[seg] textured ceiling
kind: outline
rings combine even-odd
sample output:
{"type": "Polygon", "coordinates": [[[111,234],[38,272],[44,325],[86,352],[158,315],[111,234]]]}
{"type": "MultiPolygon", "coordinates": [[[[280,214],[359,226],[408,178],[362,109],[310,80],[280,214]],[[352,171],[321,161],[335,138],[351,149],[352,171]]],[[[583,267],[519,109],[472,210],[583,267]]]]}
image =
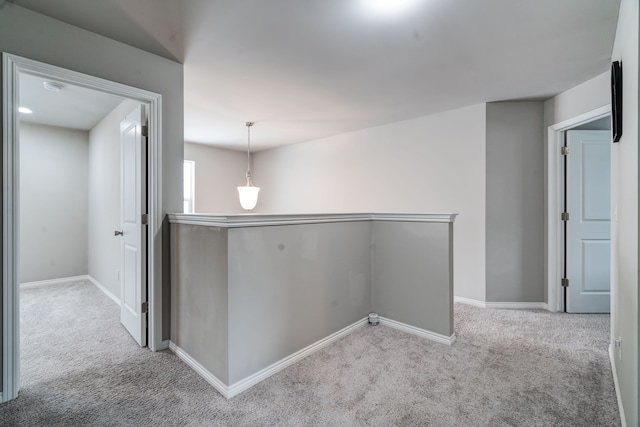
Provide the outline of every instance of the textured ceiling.
{"type": "Polygon", "coordinates": [[[545,99],[608,70],[618,13],[619,0],[419,0],[404,14],[373,14],[365,7],[368,0],[55,0],[14,0],[16,4],[184,64],[185,114],[185,141],[242,149],[246,141],[245,121],[257,122],[252,131],[252,146],[262,149],[320,138],[482,102],[525,99],[545,99]]]}

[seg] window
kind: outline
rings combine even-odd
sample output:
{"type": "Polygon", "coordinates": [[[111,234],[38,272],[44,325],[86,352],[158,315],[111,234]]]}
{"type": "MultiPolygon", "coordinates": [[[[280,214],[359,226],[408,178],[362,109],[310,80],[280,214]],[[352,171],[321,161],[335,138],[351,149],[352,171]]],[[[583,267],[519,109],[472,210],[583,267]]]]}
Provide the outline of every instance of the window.
{"type": "Polygon", "coordinates": [[[184,176],[183,180],[184,184],[184,202],[183,209],[184,213],[195,213],[195,204],[194,200],[195,190],[195,161],[185,160],[184,163],[184,176]]]}

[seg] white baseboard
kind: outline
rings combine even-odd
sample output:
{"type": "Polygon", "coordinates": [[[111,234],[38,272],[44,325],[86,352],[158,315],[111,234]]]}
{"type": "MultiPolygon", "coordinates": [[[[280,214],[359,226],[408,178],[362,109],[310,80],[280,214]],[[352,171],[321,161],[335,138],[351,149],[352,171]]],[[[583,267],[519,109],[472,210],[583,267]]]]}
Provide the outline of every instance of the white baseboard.
{"type": "MultiPolygon", "coordinates": [[[[170,340],[169,349],[174,353],[226,398],[230,399],[271,376],[292,365],[351,333],[356,329],[367,324],[367,318],[364,318],[298,351],[259,371],[229,386],[210,372],[186,352],[170,340]]],[[[435,333],[386,318],[380,317],[380,325],[393,328],[424,338],[448,345],[452,345],[455,341],[455,334],[449,337],[435,333]]]]}
{"type": "Polygon", "coordinates": [[[465,304],[482,308],[486,308],[486,303],[487,302],[478,300],[466,298],[464,297],[454,296],[454,302],[465,304]]]}
{"type": "Polygon", "coordinates": [[[75,276],[56,279],[52,279],[39,281],[27,282],[19,284],[20,289],[26,289],[43,287],[57,285],[72,282],[87,280],[88,276],[86,275],[82,275],[80,276],[75,276]]]}
{"type": "Polygon", "coordinates": [[[413,326],[382,317],[379,317],[380,325],[403,331],[426,339],[451,346],[456,340],[455,334],[448,336],[439,334],[413,326]]]}
{"type": "Polygon", "coordinates": [[[456,302],[474,306],[483,308],[506,309],[538,309],[549,310],[548,304],[543,302],[491,302],[481,301],[462,297],[454,296],[454,302],[456,302]]]}
{"type": "Polygon", "coordinates": [[[258,383],[282,370],[307,357],[343,337],[348,335],[358,328],[367,324],[367,318],[364,318],[302,349],[290,355],[252,375],[229,386],[229,398],[233,397],[237,395],[258,383]]]}
{"type": "Polygon", "coordinates": [[[621,427],[627,427],[626,419],[622,402],[621,392],[619,384],[613,346],[610,343],[608,350],[612,371],[617,400],[618,404],[621,421],[621,427]]]}
{"type": "Polygon", "coordinates": [[[94,285],[104,293],[118,305],[120,306],[121,304],[121,300],[117,296],[112,293],[95,279],[91,276],[87,274],[86,279],[94,285]]]}
{"type": "Polygon", "coordinates": [[[191,367],[226,398],[229,399],[241,393],[256,384],[318,351],[341,338],[353,332],[354,330],[367,324],[367,318],[364,318],[298,351],[263,369],[229,386],[225,384],[185,352],[172,342],[170,342],[170,349],[182,360],[191,367]]]}
{"type": "Polygon", "coordinates": [[[486,308],[507,309],[519,309],[523,310],[526,309],[539,309],[548,310],[548,304],[541,302],[486,302],[486,308]]]}
{"type": "Polygon", "coordinates": [[[20,289],[27,289],[43,287],[56,285],[80,281],[87,281],[91,283],[99,289],[118,305],[121,305],[120,299],[112,293],[95,279],[89,275],[82,275],[80,276],[76,276],[54,279],[22,283],[19,285],[20,289]]]}
{"type": "Polygon", "coordinates": [[[205,368],[197,361],[174,343],[170,341],[169,344],[169,348],[174,354],[188,365],[227,399],[231,397],[229,394],[229,387],[220,380],[205,368]]]}

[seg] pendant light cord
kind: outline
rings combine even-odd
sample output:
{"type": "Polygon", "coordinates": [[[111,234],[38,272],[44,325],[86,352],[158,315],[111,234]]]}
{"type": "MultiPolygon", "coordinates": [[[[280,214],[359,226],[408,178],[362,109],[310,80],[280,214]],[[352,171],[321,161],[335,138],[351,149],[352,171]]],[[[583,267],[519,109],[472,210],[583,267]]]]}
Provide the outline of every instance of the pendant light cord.
{"type": "Polygon", "coordinates": [[[252,178],[250,164],[250,130],[251,126],[255,123],[251,122],[244,122],[247,127],[248,134],[247,163],[247,171],[246,175],[247,181],[247,187],[252,186],[252,178]]]}

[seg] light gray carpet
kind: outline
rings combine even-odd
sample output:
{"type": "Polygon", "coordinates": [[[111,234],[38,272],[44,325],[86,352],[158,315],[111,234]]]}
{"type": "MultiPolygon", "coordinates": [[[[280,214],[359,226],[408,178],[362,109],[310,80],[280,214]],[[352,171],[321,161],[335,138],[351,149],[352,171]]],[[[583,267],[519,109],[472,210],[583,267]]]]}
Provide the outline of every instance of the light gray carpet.
{"type": "Polygon", "coordinates": [[[49,426],[65,425],[275,426],[429,426],[599,426],[620,425],[607,351],[609,316],[552,314],[544,311],[489,310],[456,304],[456,343],[450,347],[380,326],[367,326],[268,379],[229,401],[224,398],[169,351],[156,353],[138,347],[119,324],[119,312],[114,303],[92,285],[81,282],[22,291],[22,390],[16,400],[0,406],[0,425],[49,426]]]}

